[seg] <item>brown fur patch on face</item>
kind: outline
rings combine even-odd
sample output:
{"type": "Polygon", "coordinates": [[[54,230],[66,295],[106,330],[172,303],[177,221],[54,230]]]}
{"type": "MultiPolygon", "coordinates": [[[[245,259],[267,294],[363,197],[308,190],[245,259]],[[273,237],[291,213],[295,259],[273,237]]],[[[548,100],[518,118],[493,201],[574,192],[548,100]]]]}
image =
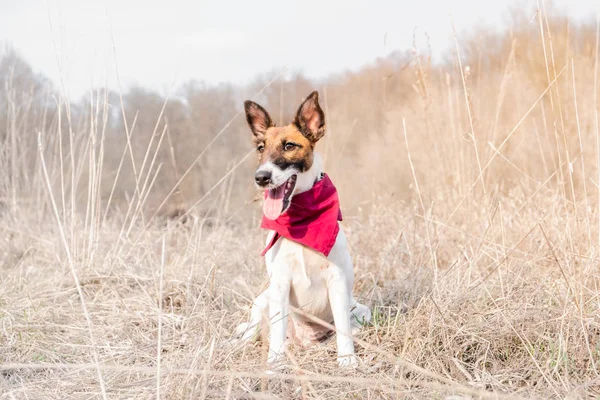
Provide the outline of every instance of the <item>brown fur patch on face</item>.
{"type": "Polygon", "coordinates": [[[314,143],[309,140],[306,136],[302,134],[294,124],[292,124],[282,127],[272,127],[268,129],[263,137],[254,137],[254,143],[258,150],[259,160],[260,164],[270,161],[282,170],[292,167],[296,169],[300,172],[304,172],[312,167],[313,159],[314,143]]]}

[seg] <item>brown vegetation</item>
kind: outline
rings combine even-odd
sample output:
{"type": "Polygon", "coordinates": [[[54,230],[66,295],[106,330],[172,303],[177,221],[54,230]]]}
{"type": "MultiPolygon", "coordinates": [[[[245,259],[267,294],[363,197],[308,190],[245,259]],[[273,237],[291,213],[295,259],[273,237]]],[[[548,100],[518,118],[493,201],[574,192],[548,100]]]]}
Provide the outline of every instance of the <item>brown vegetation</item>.
{"type": "Polygon", "coordinates": [[[301,76],[259,78],[251,87],[210,86],[191,81],[167,99],[140,87],[121,94],[100,89],[78,102],[68,101],[9,49],[0,57],[0,277],[0,398],[74,398],[94,396],[116,398],[252,398],[386,398],[503,397],[582,398],[600,395],[600,274],[597,261],[600,248],[600,154],[597,26],[573,24],[565,18],[538,13],[532,21],[516,17],[508,33],[475,32],[469,41],[459,36],[460,59],[452,52],[444,64],[432,65],[427,55],[416,51],[389,55],[360,70],[313,82],[301,76]],[[334,342],[309,350],[291,348],[289,372],[264,376],[266,353],[260,343],[233,349],[224,345],[238,323],[247,320],[250,303],[267,282],[260,253],[263,238],[258,229],[259,210],[252,181],[254,158],[250,134],[243,117],[243,99],[252,98],[267,108],[278,125],[291,119],[296,104],[315,88],[320,91],[329,130],[316,149],[324,155],[326,169],[339,190],[357,278],[355,293],[374,310],[374,321],[356,339],[362,365],[356,372],[337,369],[334,342]]]}

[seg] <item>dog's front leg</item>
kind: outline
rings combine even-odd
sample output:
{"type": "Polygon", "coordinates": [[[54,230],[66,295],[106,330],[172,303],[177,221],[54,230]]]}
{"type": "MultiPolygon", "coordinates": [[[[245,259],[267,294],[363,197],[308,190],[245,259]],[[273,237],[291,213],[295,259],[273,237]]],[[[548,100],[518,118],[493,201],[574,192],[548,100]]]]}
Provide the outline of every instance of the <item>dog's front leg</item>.
{"type": "Polygon", "coordinates": [[[242,323],[237,327],[235,332],[237,337],[241,337],[241,341],[244,341],[258,338],[260,332],[261,322],[267,318],[269,304],[268,289],[260,294],[254,301],[251,308],[251,313],[249,322],[242,323]]]}
{"type": "Polygon", "coordinates": [[[288,319],[290,287],[292,281],[280,275],[271,277],[271,282],[268,289],[269,297],[270,338],[268,362],[271,365],[281,360],[283,355],[287,329],[288,319]]]}
{"type": "Polygon", "coordinates": [[[346,278],[341,268],[333,264],[330,264],[330,276],[327,282],[328,286],[328,294],[337,334],[336,335],[339,365],[343,367],[351,366],[355,366],[358,362],[354,353],[354,343],[351,335],[352,327],[350,316],[350,301],[351,295],[346,278]]]}

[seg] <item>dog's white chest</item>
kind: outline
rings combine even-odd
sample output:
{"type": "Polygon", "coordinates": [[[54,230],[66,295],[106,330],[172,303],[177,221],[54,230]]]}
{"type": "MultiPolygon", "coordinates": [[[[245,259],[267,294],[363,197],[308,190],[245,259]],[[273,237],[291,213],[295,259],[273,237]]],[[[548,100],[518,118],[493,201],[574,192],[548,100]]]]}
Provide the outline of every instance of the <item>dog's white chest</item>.
{"type": "Polygon", "coordinates": [[[318,316],[327,321],[332,321],[331,309],[329,303],[327,284],[330,261],[322,255],[298,243],[281,237],[266,255],[267,263],[267,270],[272,280],[290,282],[290,304],[310,314],[318,316]]]}

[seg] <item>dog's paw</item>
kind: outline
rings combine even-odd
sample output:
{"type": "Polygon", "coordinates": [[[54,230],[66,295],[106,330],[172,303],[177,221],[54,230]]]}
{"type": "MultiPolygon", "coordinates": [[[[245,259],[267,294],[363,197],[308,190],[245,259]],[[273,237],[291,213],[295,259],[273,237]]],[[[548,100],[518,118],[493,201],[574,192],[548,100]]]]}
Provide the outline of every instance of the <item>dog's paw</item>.
{"type": "Polygon", "coordinates": [[[341,368],[357,368],[359,364],[359,361],[357,357],[353,354],[349,355],[341,356],[338,357],[338,363],[341,368]]]}
{"type": "Polygon", "coordinates": [[[267,361],[267,370],[265,371],[267,374],[284,373],[289,372],[290,367],[287,362],[286,357],[282,354],[278,354],[269,357],[267,361]]]}
{"type": "Polygon", "coordinates": [[[236,328],[234,332],[234,337],[239,338],[241,338],[248,329],[249,327],[249,323],[247,322],[242,322],[244,323],[240,323],[236,328]]]}
{"type": "Polygon", "coordinates": [[[245,322],[238,325],[235,330],[233,337],[239,341],[251,341],[249,342],[259,341],[260,335],[256,326],[252,326],[249,322],[245,322]]]}
{"type": "Polygon", "coordinates": [[[268,363],[269,368],[276,368],[284,362],[285,358],[284,353],[270,353],[270,354],[267,360],[267,365],[268,363]]]}
{"type": "Polygon", "coordinates": [[[278,361],[271,364],[268,364],[267,369],[265,372],[268,375],[273,375],[277,373],[286,373],[291,372],[291,368],[290,365],[283,360],[278,361]]]}

